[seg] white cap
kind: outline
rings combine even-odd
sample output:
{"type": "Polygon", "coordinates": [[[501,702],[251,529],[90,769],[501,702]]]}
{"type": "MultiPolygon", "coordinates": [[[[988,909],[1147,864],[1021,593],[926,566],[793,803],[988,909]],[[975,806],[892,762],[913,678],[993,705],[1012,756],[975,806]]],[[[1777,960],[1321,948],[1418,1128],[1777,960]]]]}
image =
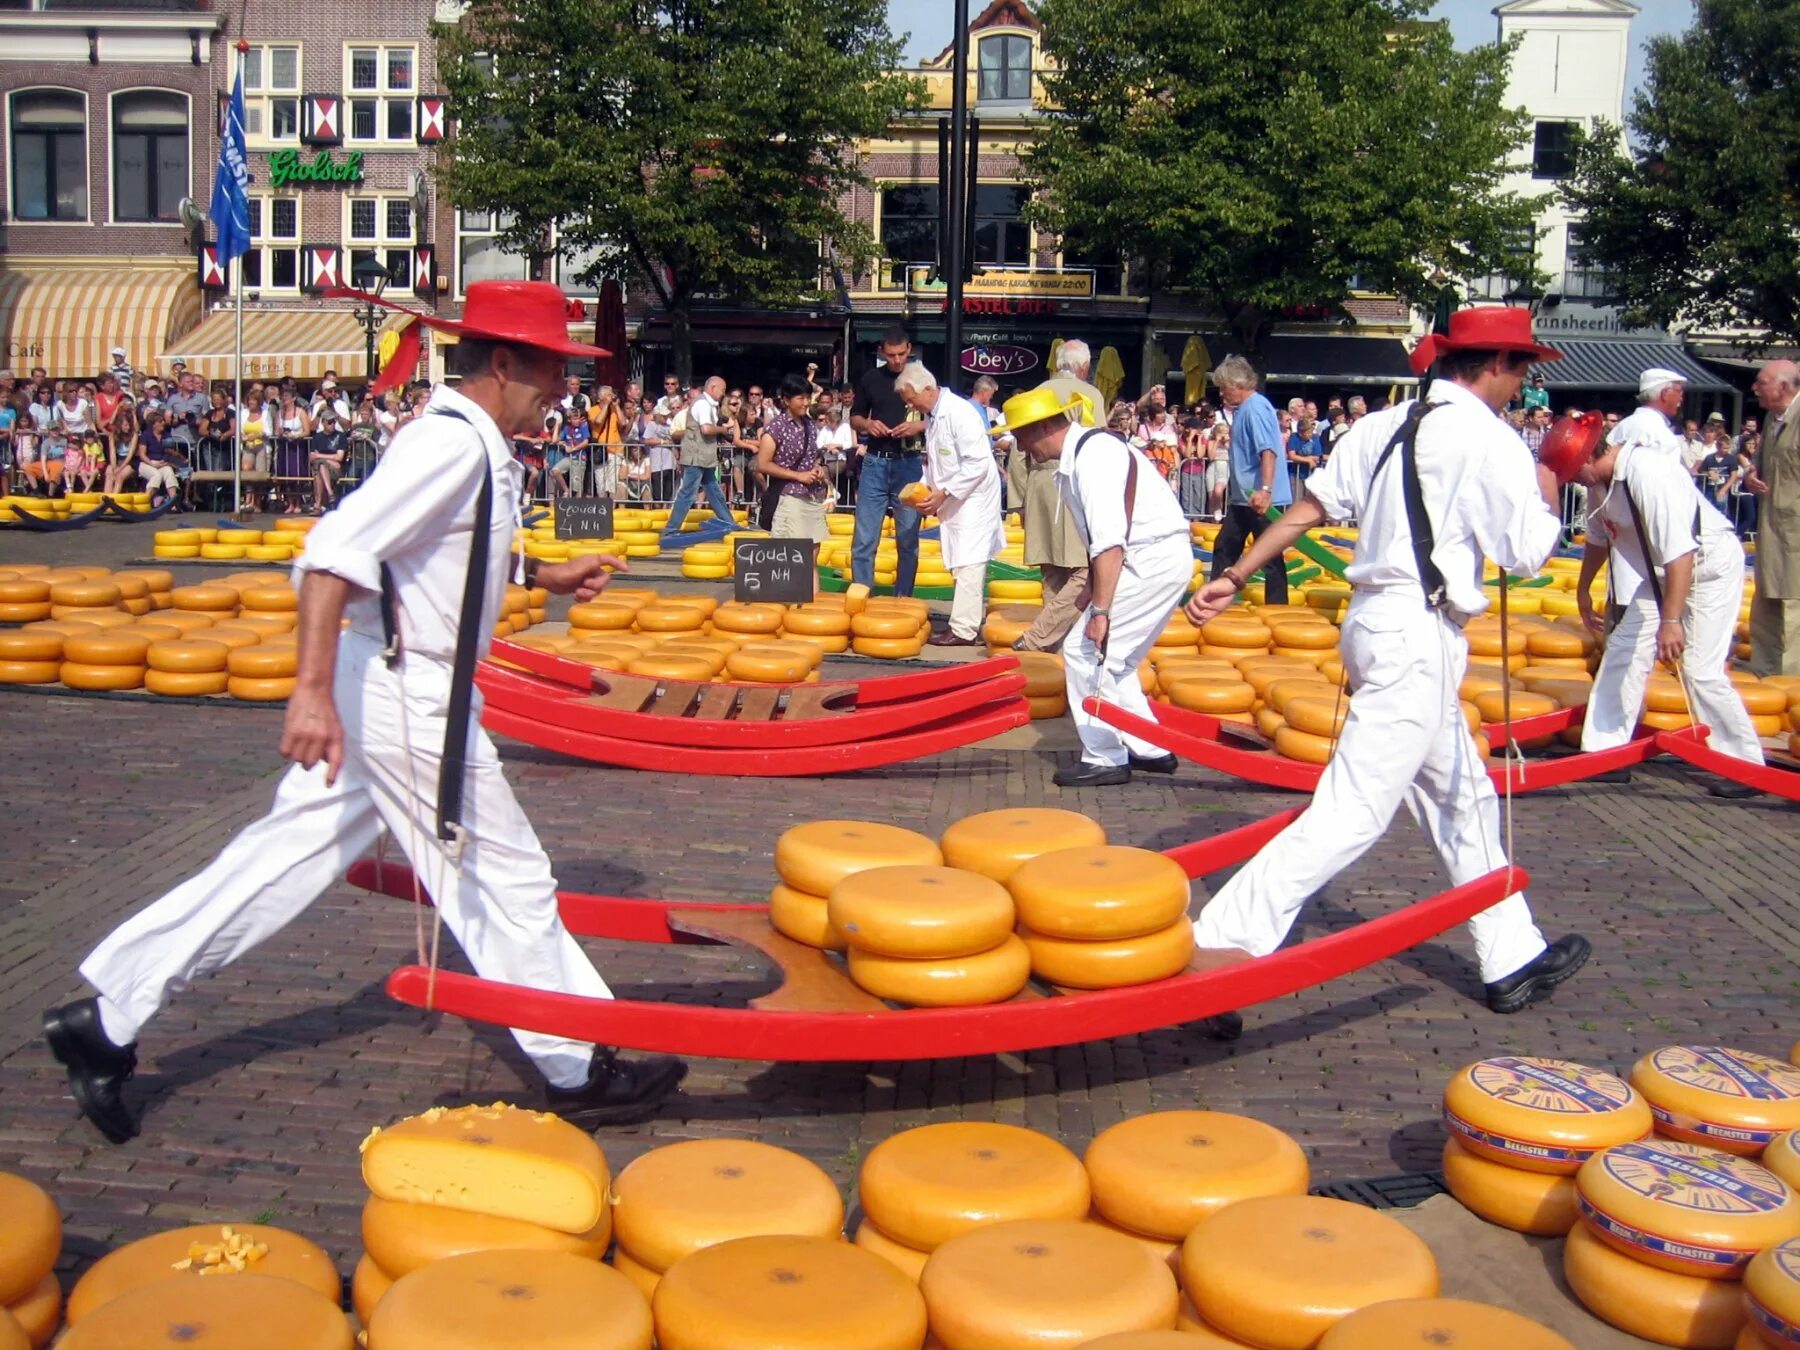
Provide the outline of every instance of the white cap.
{"type": "Polygon", "coordinates": [[[122,357],[126,355],[126,349],[121,346],[116,346],[111,349],[111,355],[122,357]]]}
{"type": "Polygon", "coordinates": [[[1643,371],[1640,377],[1639,396],[1651,396],[1667,385],[1678,383],[1685,385],[1689,379],[1685,375],[1665,368],[1650,368],[1643,371]]]}

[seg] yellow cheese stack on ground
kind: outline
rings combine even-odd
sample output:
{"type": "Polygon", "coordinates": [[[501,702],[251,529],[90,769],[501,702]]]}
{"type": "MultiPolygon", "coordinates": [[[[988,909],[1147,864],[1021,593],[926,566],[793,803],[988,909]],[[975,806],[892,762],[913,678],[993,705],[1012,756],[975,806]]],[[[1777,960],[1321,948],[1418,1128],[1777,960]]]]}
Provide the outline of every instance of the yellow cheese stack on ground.
{"type": "Polygon", "coordinates": [[[103,1305],[60,1339],[59,1350],[241,1350],[349,1350],[356,1344],[347,1319],[337,1306],[335,1293],[330,1299],[293,1281],[262,1275],[247,1274],[230,1278],[161,1281],[139,1287],[103,1305]]]}
{"type": "Polygon", "coordinates": [[[1638,1262],[1606,1245],[1584,1224],[1570,1231],[1563,1252],[1563,1271],[1568,1284],[1580,1302],[1601,1319],[1629,1333],[1686,1350],[1730,1350],[1745,1321],[1744,1295],[1736,1283],[1673,1273],[1638,1262]]]}
{"type": "Polygon", "coordinates": [[[1774,1174],[1753,1161],[1717,1150],[1673,1140],[1655,1139],[1608,1148],[1585,1163],[1576,1178],[1582,1218],[1597,1236],[1632,1259],[1677,1273],[1715,1279],[1737,1279],[1756,1252],[1800,1234],[1800,1199],[1774,1174]]]}
{"type": "Polygon", "coordinates": [[[366,1329],[380,1300],[395,1282],[375,1261],[365,1254],[354,1268],[351,1285],[351,1303],[359,1324],[366,1329]]]}
{"type": "Polygon", "coordinates": [[[953,1006],[1000,1001],[1014,996],[1030,977],[1029,954],[1013,932],[1014,906],[1006,888],[986,876],[952,867],[878,867],[851,875],[832,888],[827,909],[829,927],[850,945],[849,969],[853,979],[877,995],[923,1006],[953,1006]]]}
{"type": "Polygon", "coordinates": [[[777,931],[798,942],[831,950],[845,950],[845,937],[830,926],[826,899],[834,885],[857,872],[881,867],[941,865],[943,859],[938,847],[922,834],[883,824],[845,820],[825,820],[791,827],[776,841],[775,862],[781,881],[770,895],[770,921],[777,931]]]}
{"type": "Polygon", "coordinates": [[[1077,1345],[1114,1332],[1174,1329],[1180,1296],[1172,1270],[1131,1240],[1093,1225],[1067,1220],[1021,1220],[986,1226],[947,1240],[932,1253],[920,1281],[935,1338],[948,1350],[1033,1350],[1046,1345],[1077,1345]]]}
{"type": "Polygon", "coordinates": [[[885,1261],[851,1245],[821,1237],[772,1235],[737,1239],[699,1251],[678,1263],[658,1285],[654,1302],[656,1338],[661,1350],[764,1350],[775,1345],[787,1350],[919,1350],[926,1333],[926,1304],[917,1287],[885,1261]]]}
{"type": "Polygon", "coordinates": [[[596,1262],[566,1253],[533,1251],[486,1251],[455,1256],[430,1264],[397,1281],[376,1306],[368,1328],[368,1350],[485,1350],[498,1346],[528,1346],[535,1350],[650,1350],[654,1338],[649,1304],[624,1276],[596,1262]]]}
{"type": "Polygon", "coordinates": [[[864,1216],[890,1239],[921,1252],[930,1252],[952,1237],[989,1224],[1017,1219],[1081,1219],[1089,1210],[1091,1195],[1087,1174],[1074,1154],[1057,1141],[1023,1127],[991,1122],[945,1122],[902,1131],[876,1146],[864,1162],[859,1179],[859,1197],[864,1216]]]}
{"type": "Polygon", "coordinates": [[[1203,1219],[1232,1203],[1252,1197],[1305,1195],[1310,1181],[1310,1169],[1301,1147],[1286,1133],[1248,1117],[1203,1110],[1178,1110],[1146,1114],[1118,1123],[1094,1138],[1084,1157],[1095,1211],[1120,1228],[1158,1239],[1180,1242],[1203,1219]]]}
{"type": "Polygon", "coordinates": [[[1147,850],[1102,845],[1044,853],[1020,865],[1007,882],[1020,916],[1020,935],[1029,950],[1033,974],[1052,983],[1077,988],[1097,989],[1144,983],[1169,977],[1186,968],[1193,951],[1192,929],[1186,915],[1190,882],[1180,866],[1164,855],[1147,850]]]}
{"type": "Polygon", "coordinates": [[[1778,1134],[1800,1127],[1800,1068],[1781,1060],[1743,1050],[1712,1046],[1667,1046],[1647,1054],[1632,1068],[1631,1083],[1649,1101],[1658,1134],[1747,1156],[1757,1156],[1778,1134]]]}
{"type": "Polygon", "coordinates": [[[0,1305],[11,1305],[26,1297],[51,1273],[60,1252],[62,1228],[60,1213],[46,1192],[28,1179],[0,1171],[0,1305]]]}
{"type": "Polygon", "coordinates": [[[556,1116],[497,1103],[484,1107],[435,1108],[373,1132],[362,1144],[362,1173],[368,1188],[381,1199],[430,1204],[537,1224],[572,1234],[587,1233],[599,1223],[606,1208],[610,1176],[603,1153],[590,1135],[556,1116]]]}
{"type": "Polygon", "coordinates": [[[721,1139],[689,1141],[651,1150],[623,1169],[615,1181],[614,1228],[619,1246],[639,1264],[662,1274],[688,1254],[737,1238],[772,1235],[841,1238],[843,1207],[837,1188],[821,1169],[796,1153],[754,1141],[721,1139]]]}
{"type": "Polygon", "coordinates": [[[433,1262],[474,1251],[505,1249],[560,1251],[600,1261],[612,1239],[612,1207],[608,1204],[595,1226],[581,1234],[571,1234],[532,1223],[427,1204],[394,1201],[372,1196],[365,1204],[361,1218],[361,1234],[365,1252],[389,1278],[397,1278],[433,1262]]]}
{"type": "Polygon", "coordinates": [[[1800,1240],[1789,1240],[1759,1253],[1747,1267],[1744,1278],[1746,1305],[1750,1327],[1769,1345],[1777,1347],[1800,1345],[1800,1240]]]}
{"type": "Polygon", "coordinates": [[[1449,1192],[1467,1209],[1491,1223],[1525,1233],[1555,1237],[1567,1233],[1580,1219],[1574,1177],[1525,1170],[1497,1163],[1469,1152],[1454,1136],[1445,1142],[1441,1165],[1449,1192]]]}
{"type": "Polygon", "coordinates": [[[41,1350],[51,1342],[61,1321],[62,1309],[61,1288],[55,1274],[46,1275],[22,1297],[5,1306],[0,1312],[12,1318],[22,1332],[32,1350],[41,1350]]]}
{"type": "Polygon", "coordinates": [[[1363,1309],[1337,1323],[1319,1340],[1317,1350],[1438,1350],[1447,1346],[1492,1347],[1508,1350],[1576,1350],[1566,1338],[1517,1313],[1489,1305],[1454,1299],[1397,1300],[1363,1309]]]}
{"type": "Polygon", "coordinates": [[[871,1222],[866,1219],[858,1225],[853,1240],[855,1245],[887,1261],[916,1283],[920,1277],[930,1253],[907,1246],[889,1237],[871,1222]]]}
{"type": "Polygon", "coordinates": [[[1101,825],[1079,812],[1053,808],[1012,808],[969,815],[950,826],[939,841],[947,865],[983,874],[1004,885],[1024,863],[1042,855],[1072,848],[1105,846],[1107,837],[1101,825]]]}
{"type": "Polygon", "coordinates": [[[1439,1285],[1436,1261],[1424,1241],[1392,1217],[1345,1201],[1310,1195],[1248,1199],[1227,1207],[1201,1222],[1185,1240],[1181,1256],[1182,1285],[1207,1323],[1221,1331],[1270,1350],[1308,1350],[1338,1321],[1365,1307],[1393,1300],[1436,1297],[1439,1285]]]}
{"type": "Polygon", "coordinates": [[[1462,1148],[1481,1159],[1527,1171],[1571,1176],[1599,1150],[1644,1138],[1651,1132],[1651,1108],[1636,1091],[1613,1074],[1568,1061],[1510,1056],[1479,1061],[1458,1072],[1446,1087],[1443,1108],[1444,1123],[1462,1148]]]}
{"type": "Polygon", "coordinates": [[[141,1239],[113,1251],[92,1266],[71,1289],[65,1314],[70,1325],[78,1325],[110,1302],[146,1285],[204,1277],[231,1278],[247,1274],[294,1282],[335,1303],[341,1291],[341,1280],[330,1257],[313,1242],[288,1230],[257,1224],[187,1226],[141,1239]]]}
{"type": "Polygon", "coordinates": [[[969,955],[931,960],[888,957],[850,946],[847,965],[854,982],[874,996],[914,1007],[953,1007],[986,1005],[1005,1001],[1017,995],[1029,981],[1034,965],[1028,943],[1010,932],[994,948],[969,955]]]}

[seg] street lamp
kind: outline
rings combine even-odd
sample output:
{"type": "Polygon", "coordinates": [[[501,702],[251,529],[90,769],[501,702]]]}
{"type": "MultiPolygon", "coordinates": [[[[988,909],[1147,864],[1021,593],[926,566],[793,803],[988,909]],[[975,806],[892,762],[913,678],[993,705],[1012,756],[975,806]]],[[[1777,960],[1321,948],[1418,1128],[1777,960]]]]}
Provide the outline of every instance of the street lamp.
{"type": "MultiPolygon", "coordinates": [[[[365,299],[353,313],[364,330],[366,343],[366,378],[371,385],[378,375],[376,337],[379,326],[385,316],[385,311],[376,305],[372,299],[365,299]]],[[[356,289],[372,297],[380,297],[391,278],[389,271],[378,262],[373,253],[367,253],[352,266],[351,277],[356,289]]]]}

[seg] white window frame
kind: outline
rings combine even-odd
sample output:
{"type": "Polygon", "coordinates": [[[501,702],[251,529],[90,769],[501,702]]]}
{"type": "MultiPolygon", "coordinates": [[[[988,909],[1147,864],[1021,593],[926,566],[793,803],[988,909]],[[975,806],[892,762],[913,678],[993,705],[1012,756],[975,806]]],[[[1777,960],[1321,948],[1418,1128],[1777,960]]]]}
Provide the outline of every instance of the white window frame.
{"type": "Polygon", "coordinates": [[[364,251],[373,252],[381,263],[393,273],[396,253],[402,255],[404,264],[390,284],[400,290],[412,290],[413,250],[418,241],[419,222],[416,204],[406,193],[351,192],[342,199],[340,237],[343,241],[345,276],[349,276],[354,265],[356,255],[364,251]],[[352,226],[354,202],[373,202],[376,214],[376,234],[372,237],[361,237],[354,234],[352,226]],[[388,208],[391,203],[405,203],[409,212],[410,229],[404,236],[388,233],[388,208]]]}
{"type": "Polygon", "coordinates": [[[187,141],[187,180],[181,195],[190,197],[194,196],[194,146],[192,97],[183,91],[155,86],[138,86],[109,92],[107,99],[107,121],[108,223],[129,225],[180,229],[184,228],[179,219],[127,219],[118,215],[118,196],[116,103],[121,97],[149,93],[171,96],[180,99],[186,109],[187,141]]]}
{"type": "MultiPolygon", "coordinates": [[[[258,53],[261,84],[257,90],[245,89],[246,117],[246,147],[263,149],[300,147],[302,88],[304,81],[304,43],[297,41],[253,41],[248,45],[258,53]],[[295,79],[292,88],[273,88],[267,83],[272,71],[270,53],[277,49],[292,49],[295,54],[295,79]],[[277,139],[268,132],[273,125],[272,105],[278,99],[292,101],[294,108],[294,135],[277,139]],[[251,125],[258,120],[252,115],[253,107],[260,115],[261,131],[251,131],[251,125]]],[[[243,55],[233,48],[231,74],[233,84],[242,66],[243,55]]]]}
{"type": "Polygon", "coordinates": [[[417,142],[417,100],[420,80],[419,43],[357,41],[344,43],[342,59],[343,142],[346,146],[379,147],[415,146],[417,142]],[[377,86],[373,89],[358,89],[353,86],[353,53],[361,50],[371,50],[377,53],[377,86]],[[411,56],[411,85],[403,90],[389,88],[388,81],[388,53],[403,50],[411,56]],[[376,136],[360,138],[354,134],[354,104],[372,100],[376,105],[376,136]],[[389,107],[398,101],[408,109],[409,129],[405,137],[391,138],[388,134],[389,107]]]}
{"type": "Polygon", "coordinates": [[[300,294],[303,280],[305,239],[304,198],[300,192],[251,191],[250,198],[259,205],[255,215],[260,228],[252,233],[251,250],[259,255],[259,282],[255,288],[260,296],[287,296],[300,294]],[[276,200],[291,200],[295,205],[295,230],[292,237],[271,237],[266,232],[272,217],[271,203],[276,200]],[[277,287],[270,280],[273,274],[271,253],[290,249],[295,253],[295,284],[290,287],[277,287]]]}
{"type": "Polygon", "coordinates": [[[87,91],[65,86],[37,84],[7,90],[0,97],[0,118],[4,118],[4,127],[0,128],[6,155],[5,190],[8,221],[19,226],[62,228],[87,226],[94,222],[93,160],[93,128],[91,118],[91,97],[87,91]],[[14,198],[16,167],[13,161],[13,101],[16,96],[40,92],[49,92],[75,95],[81,99],[83,131],[83,185],[85,209],[81,217],[64,219],[23,219],[18,215],[14,198]]]}
{"type": "MultiPolygon", "coordinates": [[[[461,300],[467,295],[463,278],[465,241],[478,241],[492,239],[503,230],[498,212],[467,212],[458,208],[456,215],[455,267],[453,281],[455,299],[461,300]],[[489,227],[482,229],[471,229],[464,222],[470,213],[489,217],[489,227]]],[[[516,280],[530,279],[530,259],[527,255],[507,253],[503,256],[514,257],[518,264],[516,280]]]]}

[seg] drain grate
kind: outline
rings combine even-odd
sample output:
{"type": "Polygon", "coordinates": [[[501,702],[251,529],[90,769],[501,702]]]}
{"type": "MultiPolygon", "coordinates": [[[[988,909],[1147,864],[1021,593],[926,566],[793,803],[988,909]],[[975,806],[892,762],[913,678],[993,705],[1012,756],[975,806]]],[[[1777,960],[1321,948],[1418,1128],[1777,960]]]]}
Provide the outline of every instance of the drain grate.
{"type": "Polygon", "coordinates": [[[1312,1194],[1344,1200],[1377,1209],[1412,1208],[1438,1194],[1449,1193],[1440,1173],[1413,1173],[1386,1177],[1343,1181],[1314,1189],[1312,1194]]]}

